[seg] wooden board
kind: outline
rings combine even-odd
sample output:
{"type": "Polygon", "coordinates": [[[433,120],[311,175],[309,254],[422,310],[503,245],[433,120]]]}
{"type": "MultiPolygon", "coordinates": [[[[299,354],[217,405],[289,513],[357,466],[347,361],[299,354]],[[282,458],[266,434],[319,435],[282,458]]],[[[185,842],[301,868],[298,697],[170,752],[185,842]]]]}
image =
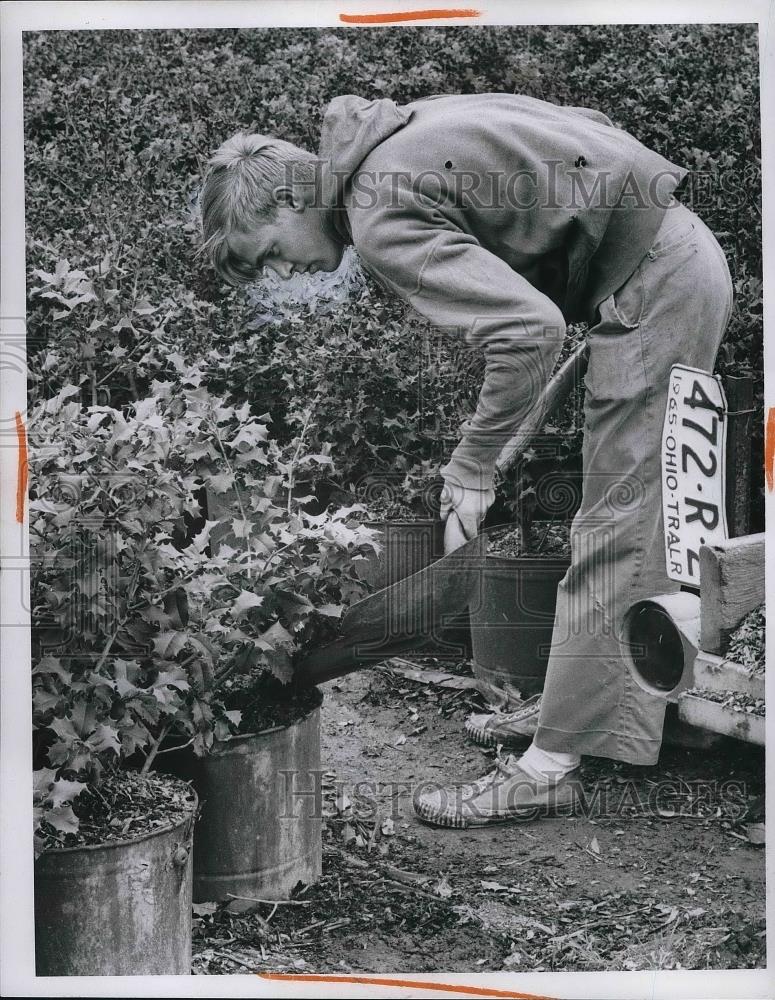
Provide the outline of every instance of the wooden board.
{"type": "Polygon", "coordinates": [[[765,746],[765,717],[761,716],[735,711],[720,704],[685,692],[679,699],[678,704],[679,718],[689,724],[713,732],[732,737],[761,746],[765,746]]]}
{"type": "Polygon", "coordinates": [[[700,550],[700,584],[701,614],[700,647],[707,652],[723,656],[731,633],[748,613],[763,603],[765,598],[765,535],[761,533],[732,539],[712,546],[702,546],[700,550]]]}
{"type": "Polygon", "coordinates": [[[741,665],[730,660],[699,650],[693,664],[692,687],[713,691],[736,691],[754,698],[765,699],[765,679],[763,673],[753,673],[741,665]]]}

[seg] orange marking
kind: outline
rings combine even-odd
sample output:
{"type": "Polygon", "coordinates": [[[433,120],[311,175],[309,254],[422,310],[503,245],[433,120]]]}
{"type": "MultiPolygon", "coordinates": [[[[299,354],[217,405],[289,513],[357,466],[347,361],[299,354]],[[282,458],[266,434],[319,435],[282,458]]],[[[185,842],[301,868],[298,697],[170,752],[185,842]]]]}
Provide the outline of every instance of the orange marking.
{"type": "Polygon", "coordinates": [[[27,492],[28,470],[28,459],[26,429],[20,412],[16,411],[15,416],[18,445],[18,461],[16,507],[16,521],[23,524],[25,500],[27,492]]]}
{"type": "Polygon", "coordinates": [[[369,14],[350,14],[340,13],[339,17],[342,22],[353,24],[388,24],[412,21],[436,19],[471,18],[480,17],[480,10],[463,8],[459,9],[452,8],[450,9],[429,9],[413,11],[393,12],[369,14]]]}
{"type": "Polygon", "coordinates": [[[775,487],[775,407],[770,407],[768,411],[765,432],[765,444],[764,459],[766,480],[768,491],[772,492],[775,487]]]}
{"type": "Polygon", "coordinates": [[[273,973],[262,972],[256,974],[265,979],[275,981],[357,984],[397,987],[463,994],[468,996],[501,997],[511,1000],[557,1000],[543,995],[482,987],[428,981],[349,975],[316,975],[273,973]]]}

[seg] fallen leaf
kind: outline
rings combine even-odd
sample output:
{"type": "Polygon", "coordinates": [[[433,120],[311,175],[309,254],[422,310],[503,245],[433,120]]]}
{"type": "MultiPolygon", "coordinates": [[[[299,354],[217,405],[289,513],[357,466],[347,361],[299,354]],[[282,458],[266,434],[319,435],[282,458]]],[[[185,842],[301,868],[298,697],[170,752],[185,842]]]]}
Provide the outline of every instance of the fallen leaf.
{"type": "Polygon", "coordinates": [[[406,743],[407,738],[404,734],[400,734],[395,742],[394,746],[399,747],[406,743]]]}
{"type": "Polygon", "coordinates": [[[490,881],[484,880],[480,882],[482,888],[488,891],[492,891],[497,892],[501,891],[506,892],[517,892],[521,891],[515,887],[502,884],[496,881],[490,881]]]}
{"type": "Polygon", "coordinates": [[[201,917],[210,915],[216,912],[218,905],[216,902],[203,902],[193,904],[192,909],[193,915],[196,917],[201,917]]]}
{"type": "Polygon", "coordinates": [[[442,898],[446,899],[453,895],[453,890],[446,878],[443,875],[435,887],[435,894],[442,898]]]}
{"type": "Polygon", "coordinates": [[[395,836],[395,827],[394,823],[392,819],[388,817],[382,823],[380,828],[382,835],[387,836],[395,836]]]}
{"type": "Polygon", "coordinates": [[[600,856],[600,848],[598,840],[595,835],[590,843],[589,847],[593,853],[600,856]]]}

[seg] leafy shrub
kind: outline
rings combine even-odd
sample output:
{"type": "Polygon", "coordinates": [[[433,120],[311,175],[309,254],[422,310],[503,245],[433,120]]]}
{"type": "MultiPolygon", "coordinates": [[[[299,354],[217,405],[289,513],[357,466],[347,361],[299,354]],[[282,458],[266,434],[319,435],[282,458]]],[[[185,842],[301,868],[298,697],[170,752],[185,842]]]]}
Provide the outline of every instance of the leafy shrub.
{"type": "Polygon", "coordinates": [[[251,416],[246,403],[239,411],[203,388],[200,368],[181,368],[177,381],[155,382],[155,394],[122,411],[108,407],[81,408],[77,386],[64,386],[56,396],[40,404],[31,416],[32,488],[30,527],[36,563],[32,586],[34,631],[33,705],[37,765],[57,769],[56,781],[45,780],[47,809],[40,819],[65,835],[78,825],[70,803],[83,783],[99,784],[102,768],[141,754],[147,771],[167,734],[182,734],[200,755],[239,726],[239,712],[224,707],[229,677],[259,680],[266,672],[287,683],[291,679],[293,651],[328,635],[346,603],[364,592],[354,565],[377,545],[374,533],[360,524],[352,507],[311,516],[294,493],[295,476],[320,457],[305,450],[301,436],[283,448],[270,438],[266,422],[251,416]],[[200,519],[204,484],[217,494],[234,495],[218,519],[200,519]],[[239,550],[223,544],[208,552],[212,533],[225,527],[239,542],[239,550]]]}

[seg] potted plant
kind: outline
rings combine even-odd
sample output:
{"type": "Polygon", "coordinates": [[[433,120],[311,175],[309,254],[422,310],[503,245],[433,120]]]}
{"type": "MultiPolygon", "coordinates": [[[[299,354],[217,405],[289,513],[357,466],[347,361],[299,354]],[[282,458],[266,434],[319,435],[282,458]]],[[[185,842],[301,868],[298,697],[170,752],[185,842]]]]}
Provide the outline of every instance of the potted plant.
{"type": "Polygon", "coordinates": [[[215,518],[209,517],[188,545],[164,548],[171,581],[185,586],[189,622],[156,636],[155,649],[165,660],[185,668],[191,687],[179,712],[159,734],[156,750],[169,767],[191,778],[203,801],[194,844],[194,899],[200,901],[240,896],[281,898],[300,881],[313,882],[321,871],[321,814],[313,794],[319,786],[319,692],[295,688],[291,661],[295,651],[328,639],[345,605],[367,592],[354,570],[378,544],[375,533],[362,523],[360,508],[351,507],[312,515],[305,508],[308,496],[298,496],[294,485],[326,456],[305,450],[304,431],[282,446],[270,436],[266,420],[251,416],[248,406],[234,407],[203,389],[199,367],[181,370],[179,383],[160,388],[155,402],[163,418],[158,433],[171,442],[186,441],[177,460],[193,494],[203,482],[216,497],[226,497],[215,518]]]}
{"type": "Polygon", "coordinates": [[[217,706],[228,725],[205,729],[204,722],[191,717],[169,733],[193,744],[193,754],[177,755],[173,763],[191,777],[202,800],[202,815],[196,831],[194,854],[194,901],[234,899],[233,908],[257,898],[285,899],[298,882],[314,883],[321,874],[322,848],[319,722],[320,694],[316,688],[299,688],[293,684],[293,653],[325,641],[336,633],[336,623],[345,605],[366,591],[352,569],[364,551],[377,544],[372,531],[360,523],[349,508],[311,516],[291,501],[291,520],[282,493],[271,495],[276,486],[265,481],[264,491],[251,490],[250,547],[238,553],[223,544],[208,560],[208,569],[191,580],[190,590],[203,624],[203,632],[218,650],[218,668],[205,684],[211,707],[217,706]]]}
{"type": "Polygon", "coordinates": [[[186,974],[190,971],[192,866],[190,853],[197,797],[185,782],[149,773],[160,732],[181,709],[191,686],[185,669],[164,660],[154,645],[160,634],[180,621],[179,610],[158,578],[164,578],[163,551],[188,491],[178,477],[137,461],[149,444],[138,423],[134,435],[118,410],[83,412],[72,385],[31,411],[31,488],[30,517],[33,617],[33,746],[34,750],[36,971],[38,975],[101,975],[186,974]],[[159,609],[150,617],[148,591],[159,593],[159,609]],[[131,478],[117,469],[132,467],[131,478]]]}
{"type": "MultiPolygon", "coordinates": [[[[302,511],[288,480],[301,456],[270,441],[267,425],[206,392],[196,368],[181,371],[177,382],[158,383],[155,395],[119,410],[101,406],[83,409],[72,385],[37,407],[31,421],[33,496],[30,504],[33,551],[38,560],[33,589],[36,616],[35,739],[41,826],[38,891],[40,968],[56,971],[188,972],[191,875],[187,852],[194,799],[189,786],[148,774],[175,740],[220,763],[230,756],[265,759],[266,732],[252,744],[242,735],[270,728],[293,746],[279,761],[289,772],[308,770],[316,780],[319,763],[318,692],[296,692],[278,682],[290,680],[292,651],[300,644],[318,641],[347,601],[364,592],[352,566],[377,541],[349,510],[314,517],[302,511]],[[156,859],[181,883],[173,908],[151,898],[138,879],[140,916],[128,891],[111,895],[125,907],[110,925],[117,934],[128,919],[139,929],[137,947],[106,934],[103,952],[82,943],[98,932],[87,919],[78,922],[70,960],[64,952],[70,946],[57,929],[65,918],[53,905],[52,872],[59,872],[64,849],[79,848],[102,808],[113,853],[116,821],[131,840],[130,851],[156,848],[162,821],[151,791],[164,798],[164,788],[177,789],[169,808],[173,817],[184,788],[189,809],[171,857],[156,859]],[[242,550],[221,546],[216,556],[207,553],[209,538],[217,523],[209,520],[194,537],[186,538],[187,516],[200,513],[197,499],[204,481],[223,491],[239,485],[246,515],[228,524],[242,550]],[[126,813],[114,807],[129,782],[141,808],[124,830],[126,813]],[[178,913],[177,928],[158,925],[178,913]]],[[[261,887],[261,867],[286,879],[277,891],[286,892],[301,878],[313,879],[320,870],[320,812],[279,820],[285,804],[274,795],[280,771],[270,759],[269,794],[253,797],[253,813],[235,827],[233,813],[214,810],[211,791],[201,819],[205,837],[213,819],[253,842],[249,871],[258,872],[248,888],[261,887]],[[309,848],[307,860],[298,856],[296,835],[303,827],[309,848]],[[270,830],[287,845],[287,858],[272,853],[270,830]],[[257,849],[256,830],[264,831],[257,849]]],[[[105,911],[81,899],[82,913],[104,922],[105,911]]]]}
{"type": "Polygon", "coordinates": [[[521,522],[490,531],[488,535],[488,547],[476,604],[469,607],[473,657],[473,671],[485,695],[495,702],[504,690],[515,689],[524,697],[542,691],[551,642],[558,584],[570,566],[570,522],[535,521],[523,518],[521,522]]]}

